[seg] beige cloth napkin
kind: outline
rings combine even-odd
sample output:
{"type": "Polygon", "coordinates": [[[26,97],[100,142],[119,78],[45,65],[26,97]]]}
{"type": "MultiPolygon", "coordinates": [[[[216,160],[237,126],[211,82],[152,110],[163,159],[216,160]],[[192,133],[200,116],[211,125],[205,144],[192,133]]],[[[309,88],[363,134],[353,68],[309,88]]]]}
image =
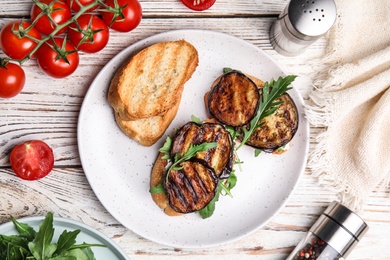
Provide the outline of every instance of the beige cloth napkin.
{"type": "Polygon", "coordinates": [[[338,16],[336,22],[328,34],[328,41],[327,52],[321,63],[315,83],[315,88],[310,94],[310,100],[307,110],[307,115],[312,127],[322,127],[326,129],[316,137],[317,143],[309,155],[308,167],[324,186],[334,189],[340,196],[341,202],[352,209],[358,211],[362,211],[369,195],[379,185],[389,185],[390,177],[390,16],[390,1],[386,0],[367,1],[361,0],[336,0],[338,16]]]}

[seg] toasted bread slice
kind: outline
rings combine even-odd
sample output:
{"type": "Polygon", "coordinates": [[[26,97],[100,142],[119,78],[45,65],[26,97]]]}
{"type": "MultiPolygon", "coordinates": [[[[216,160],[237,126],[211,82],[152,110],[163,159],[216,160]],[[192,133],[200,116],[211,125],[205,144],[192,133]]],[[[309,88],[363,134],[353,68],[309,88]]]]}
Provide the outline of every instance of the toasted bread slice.
{"type": "Polygon", "coordinates": [[[184,83],[190,79],[198,64],[198,53],[194,46],[184,40],[178,40],[179,41],[161,42],[147,47],[136,54],[126,63],[122,67],[115,75],[111,83],[108,94],[108,100],[111,105],[123,120],[134,120],[164,115],[170,109],[172,105],[180,102],[182,90],[184,87],[184,83]]]}
{"type": "Polygon", "coordinates": [[[117,124],[120,128],[127,136],[136,141],[142,145],[146,146],[150,146],[157,142],[164,133],[176,115],[179,107],[179,102],[172,105],[171,109],[170,109],[164,114],[160,116],[155,116],[147,118],[135,120],[124,120],[119,113],[115,113],[115,117],[117,124]]]}
{"type": "MultiPolygon", "coordinates": [[[[164,154],[160,153],[157,158],[152,169],[151,177],[150,182],[150,188],[156,187],[157,186],[163,183],[165,179],[165,175],[166,167],[168,162],[167,160],[162,158],[164,154]]],[[[153,194],[151,195],[153,200],[167,215],[172,216],[179,216],[183,214],[178,212],[177,212],[169,205],[168,196],[166,193],[156,193],[158,194],[153,194]]]]}

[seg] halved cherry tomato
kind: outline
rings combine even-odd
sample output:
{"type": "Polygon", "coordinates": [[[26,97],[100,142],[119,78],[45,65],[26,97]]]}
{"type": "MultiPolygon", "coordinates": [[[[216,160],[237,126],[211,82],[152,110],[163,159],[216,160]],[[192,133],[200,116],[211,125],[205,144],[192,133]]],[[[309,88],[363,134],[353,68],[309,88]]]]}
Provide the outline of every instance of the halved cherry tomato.
{"type": "Polygon", "coordinates": [[[20,93],[24,86],[26,78],[25,75],[24,71],[18,64],[12,63],[7,63],[5,64],[0,66],[0,97],[3,98],[10,98],[15,96],[20,93]]]}
{"type": "MultiPolygon", "coordinates": [[[[66,0],[66,3],[70,6],[72,10],[76,12],[80,11],[80,5],[76,2],[78,1],[82,6],[86,6],[93,3],[96,0],[66,0]]],[[[92,8],[88,9],[87,11],[89,12],[96,9],[99,5],[98,4],[92,8]]]]}
{"type": "Polygon", "coordinates": [[[42,178],[49,174],[53,168],[54,164],[54,157],[52,149],[44,142],[39,140],[32,140],[20,144],[14,147],[10,155],[10,163],[12,168],[16,175],[25,180],[37,180],[42,178]]]}
{"type": "Polygon", "coordinates": [[[193,10],[198,11],[202,11],[208,9],[214,4],[216,0],[181,0],[182,3],[187,7],[193,10]]]}
{"type": "Polygon", "coordinates": [[[138,0],[108,0],[104,2],[109,8],[110,6],[112,11],[102,12],[102,17],[104,21],[108,26],[114,30],[121,32],[128,32],[134,29],[138,26],[142,19],[142,9],[140,4],[138,0]]]}
{"type": "MultiPolygon", "coordinates": [[[[31,11],[31,20],[34,21],[38,19],[36,25],[35,23],[35,28],[43,34],[48,35],[53,32],[57,24],[60,25],[66,22],[71,19],[72,15],[70,8],[66,3],[59,0],[39,0],[38,2],[33,4],[31,11]],[[56,24],[54,24],[51,20],[50,22],[49,16],[51,17],[56,24]],[[45,14],[40,17],[37,17],[43,12],[45,14]]],[[[68,29],[66,27],[57,32],[57,34],[63,33],[68,29]]]]}
{"type": "Polygon", "coordinates": [[[78,49],[85,52],[89,53],[93,53],[97,52],[101,50],[105,47],[108,42],[109,38],[109,29],[102,19],[95,15],[89,14],[84,14],[77,19],[77,23],[72,23],[69,27],[68,34],[70,42],[78,49]]]}
{"type": "Polygon", "coordinates": [[[38,64],[43,71],[50,76],[56,78],[62,78],[66,77],[70,75],[77,69],[79,62],[79,55],[77,51],[73,45],[64,38],[55,37],[54,40],[50,40],[46,42],[39,48],[37,56],[37,60],[38,64]]]}
{"type": "Polygon", "coordinates": [[[27,35],[36,39],[39,40],[42,38],[40,32],[33,27],[32,27],[27,31],[23,31],[31,26],[30,22],[24,21],[11,21],[6,24],[2,29],[0,33],[0,47],[6,55],[13,59],[20,60],[24,59],[36,46],[37,42],[31,39],[26,36],[27,35]]]}

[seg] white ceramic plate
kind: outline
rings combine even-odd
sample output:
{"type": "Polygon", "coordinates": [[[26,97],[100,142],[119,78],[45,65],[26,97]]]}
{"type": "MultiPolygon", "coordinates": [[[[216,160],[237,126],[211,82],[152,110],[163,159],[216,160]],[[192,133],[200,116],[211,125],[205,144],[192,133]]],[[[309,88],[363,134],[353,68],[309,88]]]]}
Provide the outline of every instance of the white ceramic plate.
{"type": "MultiPolygon", "coordinates": [[[[104,260],[108,259],[113,260],[125,260],[129,259],[119,246],[106,236],[100,232],[82,223],[73,220],[62,218],[54,217],[53,220],[54,233],[53,240],[55,242],[64,230],[71,231],[79,229],[81,233],[77,234],[76,243],[80,244],[84,242],[91,244],[103,244],[108,247],[91,247],[96,259],[99,260],[104,260]]],[[[45,217],[42,216],[38,217],[29,217],[16,220],[21,223],[25,223],[31,226],[34,230],[38,232],[40,226],[45,217]]],[[[14,226],[12,221],[0,225],[0,234],[5,235],[17,235],[18,233],[14,226]]]]}
{"type": "Polygon", "coordinates": [[[243,148],[239,150],[240,159],[244,161],[241,171],[237,170],[236,174],[238,178],[237,186],[232,190],[234,198],[221,197],[214,214],[211,218],[204,220],[196,213],[178,217],[168,217],[154,204],[149,193],[149,182],[151,169],[159,149],[165,140],[165,135],[153,147],[143,147],[124,135],[115,123],[113,111],[107,101],[107,91],[112,77],[120,65],[138,50],[157,42],[184,39],[193,44],[199,52],[199,65],[192,77],[186,84],[178,113],[165,134],[172,135],[176,129],[191,120],[191,114],[203,120],[207,118],[203,100],[204,95],[216,77],[220,75],[224,67],[234,68],[253,75],[267,81],[285,74],[280,66],[261,50],[246,41],[218,32],[199,30],[179,30],[159,34],[143,40],[125,49],[110,61],[95,78],[84,100],[79,117],[78,128],[78,144],[82,165],[92,188],[103,205],[123,225],[138,234],[153,241],[170,246],[187,248],[216,246],[237,240],[253,232],[267,223],[283,206],[295,187],[306,163],[308,147],[308,124],[303,115],[303,100],[297,90],[293,89],[290,93],[298,108],[300,116],[299,129],[291,143],[289,151],[281,155],[275,155],[262,153],[258,158],[254,157],[252,148],[243,148]]]}

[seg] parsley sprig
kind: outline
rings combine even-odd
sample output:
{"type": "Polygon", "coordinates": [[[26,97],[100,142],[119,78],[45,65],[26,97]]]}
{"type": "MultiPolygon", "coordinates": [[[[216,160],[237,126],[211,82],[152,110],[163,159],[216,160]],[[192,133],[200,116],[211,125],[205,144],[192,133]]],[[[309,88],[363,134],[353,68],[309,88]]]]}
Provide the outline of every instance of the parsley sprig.
{"type": "Polygon", "coordinates": [[[295,80],[296,76],[294,75],[290,75],[285,77],[279,77],[276,81],[272,79],[270,82],[266,82],[261,90],[262,92],[261,98],[259,102],[259,106],[254,118],[250,121],[249,125],[249,129],[243,128],[244,137],[241,143],[237,148],[238,149],[246,143],[249,139],[255,129],[261,126],[260,121],[268,116],[273,114],[283,102],[276,100],[286,93],[290,88],[291,90],[290,84],[295,80]]]}
{"type": "Polygon", "coordinates": [[[59,237],[57,243],[51,243],[54,235],[53,218],[53,213],[48,212],[45,218],[39,227],[38,233],[32,227],[27,224],[19,222],[11,216],[11,219],[19,235],[0,235],[0,259],[15,260],[25,259],[34,260],[47,260],[52,259],[61,260],[59,259],[90,260],[95,259],[94,255],[90,247],[94,246],[105,247],[107,245],[97,244],[90,244],[84,243],[80,244],[76,244],[76,238],[80,231],[80,230],[69,231],[65,230],[63,232],[59,237]]]}

